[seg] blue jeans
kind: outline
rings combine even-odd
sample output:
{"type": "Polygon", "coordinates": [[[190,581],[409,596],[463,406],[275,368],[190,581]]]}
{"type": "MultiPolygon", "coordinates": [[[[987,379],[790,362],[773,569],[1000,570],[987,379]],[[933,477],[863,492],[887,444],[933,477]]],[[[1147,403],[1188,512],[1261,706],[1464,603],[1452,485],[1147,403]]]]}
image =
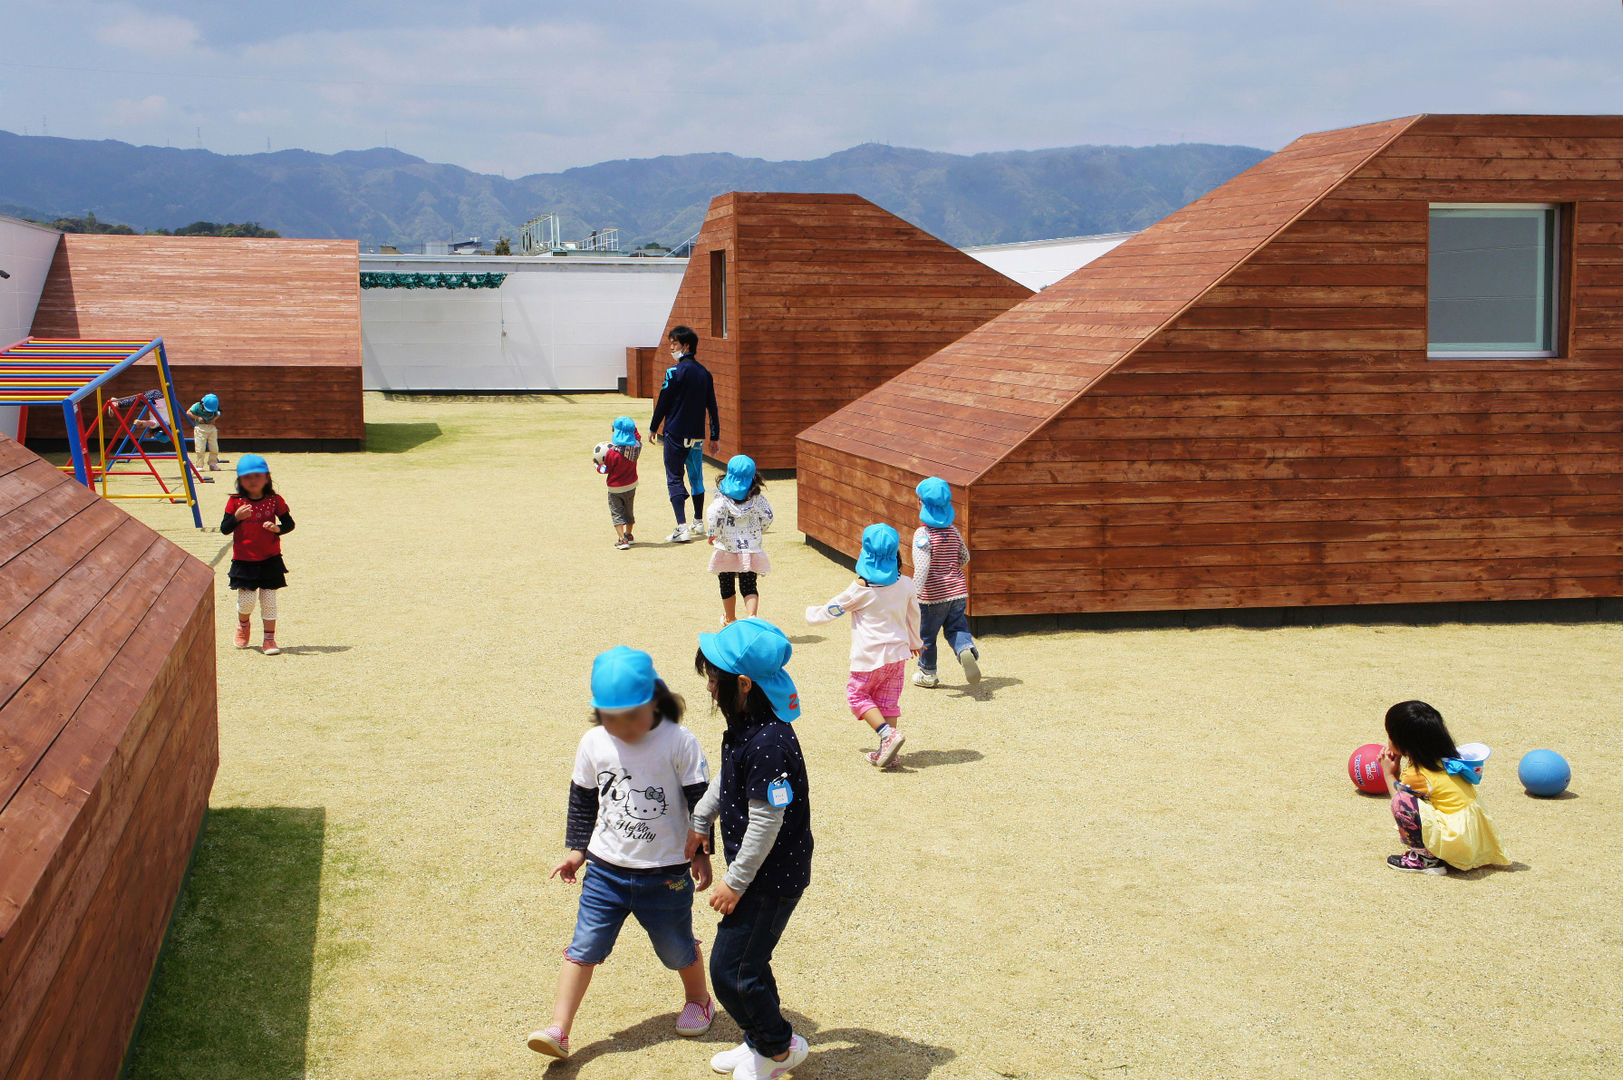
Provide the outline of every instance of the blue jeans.
{"type": "Polygon", "coordinates": [[[918,664],[919,671],[928,674],[935,674],[937,667],[937,634],[942,631],[955,657],[967,648],[979,659],[979,654],[970,630],[966,613],[967,599],[960,599],[934,604],[921,604],[921,635],[924,645],[918,664]]]}
{"type": "Polygon", "coordinates": [[[714,995],[742,1030],[745,1042],[757,1053],[771,1058],[788,1050],[794,1030],[782,1014],[777,986],[771,968],[771,956],[801,896],[763,896],[747,890],[731,913],[723,917],[719,925],[710,957],[710,972],[714,995]]]}
{"type": "Polygon", "coordinates": [[[597,965],[607,959],[628,916],[634,916],[647,932],[662,963],[671,970],[682,970],[700,959],[692,925],[694,882],[685,870],[676,876],[622,874],[594,862],[587,866],[583,882],[574,937],[564,954],[571,960],[582,965],[597,965]]]}

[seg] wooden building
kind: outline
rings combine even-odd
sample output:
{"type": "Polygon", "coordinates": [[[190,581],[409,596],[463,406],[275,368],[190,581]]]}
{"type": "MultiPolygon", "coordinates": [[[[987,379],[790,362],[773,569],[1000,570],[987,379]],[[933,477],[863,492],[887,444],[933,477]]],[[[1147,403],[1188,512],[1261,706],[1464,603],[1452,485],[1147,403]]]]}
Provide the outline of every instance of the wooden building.
{"type": "MultiPolygon", "coordinates": [[[[213,391],[222,398],[221,437],[227,444],[338,449],[358,449],[364,440],[361,380],[359,257],[356,241],[63,234],[33,320],[33,335],[46,338],[162,337],[186,405],[213,391]]],[[[149,364],[114,382],[113,393],[132,394],[157,387],[149,364]]],[[[61,419],[36,409],[29,422],[28,437],[61,438],[61,419]]]]}
{"type": "MultiPolygon", "coordinates": [[[[712,200],[665,330],[683,323],[700,335],[699,359],[715,376],[722,427],[722,457],[748,452],[765,469],[793,468],[796,434],[1032,294],[1028,289],[855,194],[732,193],[712,200]]],[[[661,344],[649,378],[630,373],[627,386],[656,395],[669,357],[661,344]]]]}
{"type": "Polygon", "coordinates": [[[1623,116],[1421,116],[1307,136],[806,431],[799,440],[800,526],[810,538],[852,554],[865,523],[916,524],[915,482],[936,473],[955,487],[972,556],[972,613],[989,615],[1623,596],[1623,133],[1623,116]]]}
{"type": "Polygon", "coordinates": [[[210,568],[8,438],[0,435],[0,1077],[10,1080],[117,1076],[205,811],[218,759],[213,584],[210,568]]]}

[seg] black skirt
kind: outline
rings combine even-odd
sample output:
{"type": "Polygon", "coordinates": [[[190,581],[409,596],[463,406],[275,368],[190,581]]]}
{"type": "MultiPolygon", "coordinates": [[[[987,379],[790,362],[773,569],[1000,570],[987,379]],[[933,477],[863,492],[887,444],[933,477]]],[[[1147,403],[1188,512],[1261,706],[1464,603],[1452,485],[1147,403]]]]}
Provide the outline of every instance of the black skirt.
{"type": "Polygon", "coordinates": [[[229,587],[233,590],[279,589],[285,587],[287,570],[281,556],[277,555],[263,560],[254,561],[232,559],[228,579],[229,587]]]}

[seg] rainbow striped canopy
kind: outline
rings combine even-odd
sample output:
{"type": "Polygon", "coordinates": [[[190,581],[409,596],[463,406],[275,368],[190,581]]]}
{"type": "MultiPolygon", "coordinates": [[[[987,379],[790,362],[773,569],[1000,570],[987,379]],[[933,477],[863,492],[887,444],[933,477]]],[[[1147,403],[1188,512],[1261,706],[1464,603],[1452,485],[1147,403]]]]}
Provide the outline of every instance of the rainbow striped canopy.
{"type": "Polygon", "coordinates": [[[50,339],[29,337],[0,352],[0,405],[45,405],[76,402],[159,346],[161,339],[50,339]]]}

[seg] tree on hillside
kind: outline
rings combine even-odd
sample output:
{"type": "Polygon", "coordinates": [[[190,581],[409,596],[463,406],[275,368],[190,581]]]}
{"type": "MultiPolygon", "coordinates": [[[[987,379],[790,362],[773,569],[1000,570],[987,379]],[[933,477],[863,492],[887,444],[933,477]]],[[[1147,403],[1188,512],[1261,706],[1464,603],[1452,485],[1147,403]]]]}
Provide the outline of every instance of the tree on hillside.
{"type": "Polygon", "coordinates": [[[265,229],[256,222],[238,223],[218,223],[200,220],[173,230],[161,229],[152,230],[150,234],[159,235],[278,238],[281,234],[275,230],[265,229]]]}
{"type": "Polygon", "coordinates": [[[60,218],[45,223],[48,227],[67,233],[110,234],[135,235],[135,230],[128,225],[118,224],[109,225],[98,220],[93,212],[87,211],[83,218],[60,218]]]}

